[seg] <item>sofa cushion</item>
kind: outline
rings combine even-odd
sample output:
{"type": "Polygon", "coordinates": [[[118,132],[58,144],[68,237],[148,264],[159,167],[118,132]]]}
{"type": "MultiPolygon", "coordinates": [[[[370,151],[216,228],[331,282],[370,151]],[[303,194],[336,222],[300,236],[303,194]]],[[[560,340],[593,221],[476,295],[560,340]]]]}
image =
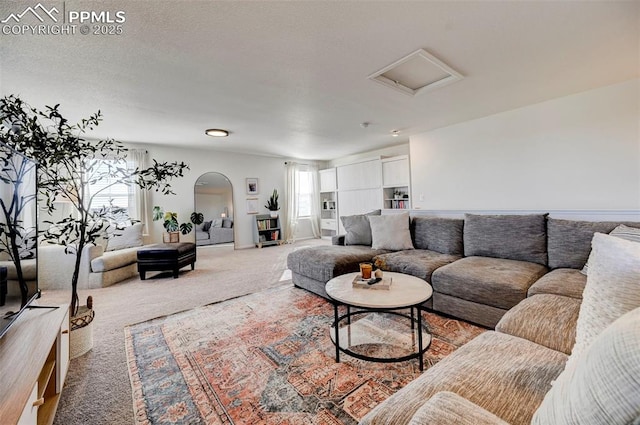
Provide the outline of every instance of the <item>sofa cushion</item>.
{"type": "Polygon", "coordinates": [[[547,265],[546,238],[546,214],[524,215],[481,215],[465,214],[464,229],[464,256],[482,256],[532,262],[547,265]]]}
{"type": "Polygon", "coordinates": [[[208,232],[212,225],[212,221],[213,223],[212,219],[211,221],[205,221],[202,225],[201,230],[204,232],[208,232]]]}
{"type": "Polygon", "coordinates": [[[492,331],[488,331],[475,338],[439,362],[375,408],[361,420],[360,425],[389,424],[407,424],[425,402],[439,391],[450,391],[456,393],[511,424],[524,424],[529,422],[534,412],[551,386],[551,382],[561,371],[567,358],[565,354],[547,348],[524,339],[492,331]]]}
{"type": "Polygon", "coordinates": [[[547,294],[540,294],[528,298],[520,302],[506,313],[495,327],[496,331],[523,338],[552,349],[566,354],[570,354],[575,341],[576,327],[581,300],[563,296],[547,294]]]}
{"type": "Polygon", "coordinates": [[[370,216],[369,219],[371,229],[372,241],[372,248],[376,249],[399,250],[405,250],[414,249],[409,228],[410,221],[408,211],[403,213],[375,216],[370,216]]]}
{"type": "Polygon", "coordinates": [[[509,425],[508,423],[491,413],[455,393],[447,391],[441,391],[432,396],[414,415],[408,425],[448,425],[452,424],[461,425],[509,425]]]}
{"type": "Polygon", "coordinates": [[[370,223],[368,217],[373,215],[377,216],[381,215],[381,210],[375,210],[366,214],[353,215],[349,216],[341,216],[340,218],[344,227],[346,232],[345,236],[344,245],[362,245],[371,246],[372,240],[370,223]]]}
{"type": "Polygon", "coordinates": [[[91,260],[91,272],[104,272],[117,269],[137,262],[137,252],[140,247],[133,247],[112,251],[104,252],[103,255],[97,257],[91,260]]]}
{"type": "Polygon", "coordinates": [[[528,288],[539,278],[547,272],[547,268],[543,265],[529,262],[486,257],[466,257],[438,269],[433,273],[431,283],[435,291],[470,301],[504,309],[509,309],[526,297],[528,288]]]}
{"type": "Polygon", "coordinates": [[[436,251],[444,254],[459,255],[463,255],[463,232],[464,220],[447,218],[418,216],[413,218],[412,223],[412,230],[415,248],[436,251]]]}
{"type": "Polygon", "coordinates": [[[587,279],[577,325],[576,342],[572,356],[571,361],[581,354],[603,330],[618,318],[627,312],[640,306],[640,243],[629,241],[600,233],[596,233],[593,238],[592,245],[593,249],[592,262],[587,279]]]}
{"type": "Polygon", "coordinates": [[[382,270],[402,273],[411,275],[425,280],[431,283],[431,278],[433,271],[443,266],[461,258],[461,256],[444,254],[434,251],[421,249],[417,250],[410,250],[394,252],[375,256],[373,260],[375,265],[382,270]]]}
{"type": "Polygon", "coordinates": [[[233,220],[230,218],[224,218],[222,221],[222,228],[232,228],[233,226],[233,220]]]}
{"type": "Polygon", "coordinates": [[[223,224],[223,219],[219,218],[221,219],[213,219],[212,221],[211,228],[221,228],[223,224]]]}
{"type": "Polygon", "coordinates": [[[548,424],[560,425],[569,424],[593,425],[600,424],[616,425],[637,424],[640,416],[640,308],[636,308],[618,319],[601,333],[578,359],[575,363],[569,364],[546,396],[534,416],[532,423],[537,425],[548,424]]]}
{"type": "Polygon", "coordinates": [[[109,251],[120,250],[125,248],[138,247],[143,245],[143,238],[142,234],[143,230],[143,223],[136,223],[125,228],[118,234],[116,234],[108,240],[105,251],[109,251]]]}
{"type": "Polygon", "coordinates": [[[578,299],[582,299],[582,295],[586,283],[587,277],[578,270],[574,269],[560,268],[551,271],[540,278],[528,289],[528,296],[532,296],[538,294],[552,294],[570,297],[578,299]]]}
{"type": "MultiPolygon", "coordinates": [[[[549,266],[551,269],[562,268],[568,268],[581,269],[586,264],[591,248],[591,243],[594,233],[609,233],[621,223],[619,222],[595,222],[568,220],[549,218],[547,224],[549,266]]],[[[637,228],[640,227],[640,223],[624,222],[624,224],[637,228]]]]}
{"type": "MultiPolygon", "coordinates": [[[[612,236],[618,237],[624,239],[636,242],[640,242],[640,229],[635,228],[620,224],[609,233],[612,236]]],[[[581,274],[588,275],[589,260],[581,270],[581,274]]]]}
{"type": "Polygon", "coordinates": [[[330,246],[318,246],[299,249],[290,253],[287,257],[287,264],[289,269],[293,272],[321,282],[326,282],[336,276],[352,272],[359,271],[359,262],[371,262],[374,256],[388,252],[384,250],[375,250],[365,246],[340,246],[332,245],[330,246]]]}

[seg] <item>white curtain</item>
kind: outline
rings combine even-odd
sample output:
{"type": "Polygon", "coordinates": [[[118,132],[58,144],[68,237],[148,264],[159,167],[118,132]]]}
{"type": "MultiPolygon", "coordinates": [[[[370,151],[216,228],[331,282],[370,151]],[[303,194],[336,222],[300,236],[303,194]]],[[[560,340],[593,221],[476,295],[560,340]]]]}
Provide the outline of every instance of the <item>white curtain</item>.
{"type": "MultiPolygon", "coordinates": [[[[144,234],[148,234],[149,230],[149,223],[151,223],[152,217],[151,215],[150,194],[148,190],[144,190],[136,185],[129,186],[129,195],[130,217],[141,221],[144,226],[144,234]]],[[[135,168],[144,169],[149,168],[148,151],[141,149],[128,149],[127,156],[128,168],[135,169],[135,168]]]]}
{"type": "Polygon", "coordinates": [[[321,237],[320,220],[319,181],[319,177],[317,165],[313,164],[301,164],[291,161],[287,162],[286,173],[286,191],[287,199],[285,211],[285,242],[290,243],[295,242],[295,237],[300,217],[299,218],[300,195],[301,194],[300,173],[305,171],[311,178],[312,192],[310,198],[310,215],[306,219],[310,220],[313,237],[317,238],[321,237]]]}
{"type": "Polygon", "coordinates": [[[298,221],[298,195],[297,197],[299,183],[298,178],[298,174],[299,164],[294,162],[289,161],[286,165],[286,197],[285,220],[285,239],[286,243],[292,243],[295,241],[295,237],[298,221]]]}

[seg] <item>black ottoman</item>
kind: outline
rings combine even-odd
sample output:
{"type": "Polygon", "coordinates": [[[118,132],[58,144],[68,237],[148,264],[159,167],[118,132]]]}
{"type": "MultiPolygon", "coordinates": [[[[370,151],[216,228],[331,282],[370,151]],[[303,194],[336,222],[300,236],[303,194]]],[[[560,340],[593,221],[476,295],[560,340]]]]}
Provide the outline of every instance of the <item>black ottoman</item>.
{"type": "Polygon", "coordinates": [[[145,275],[147,271],[158,271],[173,270],[173,278],[178,278],[179,269],[190,264],[193,271],[196,259],[196,246],[194,243],[186,242],[184,243],[174,243],[158,244],[139,249],[137,252],[137,262],[141,280],[145,280],[145,275]]]}

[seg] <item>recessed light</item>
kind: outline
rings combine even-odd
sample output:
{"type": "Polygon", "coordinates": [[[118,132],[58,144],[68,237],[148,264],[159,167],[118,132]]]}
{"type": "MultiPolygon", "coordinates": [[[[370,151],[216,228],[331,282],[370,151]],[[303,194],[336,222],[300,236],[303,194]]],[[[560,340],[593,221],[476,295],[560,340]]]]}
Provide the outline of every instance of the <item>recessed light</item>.
{"type": "Polygon", "coordinates": [[[392,136],[394,137],[398,137],[399,135],[399,130],[393,130],[392,132],[392,136]]]}
{"type": "Polygon", "coordinates": [[[208,129],[204,132],[209,136],[214,137],[226,137],[230,134],[227,130],[221,129],[208,129]]]}

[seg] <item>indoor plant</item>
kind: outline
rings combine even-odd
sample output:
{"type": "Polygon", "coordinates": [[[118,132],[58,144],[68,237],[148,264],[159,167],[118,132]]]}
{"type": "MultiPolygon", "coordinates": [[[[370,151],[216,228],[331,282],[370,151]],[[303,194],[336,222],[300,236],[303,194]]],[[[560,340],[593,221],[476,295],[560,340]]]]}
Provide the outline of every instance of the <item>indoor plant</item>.
{"type": "Polygon", "coordinates": [[[0,98],[0,141],[38,162],[38,193],[44,204],[38,206],[51,214],[56,208],[54,204],[62,198],[71,208],[71,213],[56,222],[46,222],[52,226],[40,235],[42,239],[65,246],[67,254],[76,255],[71,284],[71,316],[77,315],[79,309],[77,289],[81,259],[85,246],[94,243],[101,237],[108,237],[106,232],[113,222],[114,207],[108,206],[90,209],[92,198],[116,184],[136,185],[143,189],[160,191],[165,194],[173,193],[168,182],[175,177],[181,177],[188,166],[182,162],[160,163],[154,160],[152,167],[131,169],[127,167],[127,148],[121,143],[111,139],[88,141],[83,138],[86,132],[95,128],[102,120],[100,111],[72,125],[62,115],[57,105],[40,110],[31,107],[14,94],[0,98]],[[87,189],[91,183],[110,182],[94,193],[89,194],[87,189]],[[107,158],[111,161],[107,168],[99,167],[98,162],[107,158]]]}
{"type": "Polygon", "coordinates": [[[201,213],[193,212],[190,217],[190,222],[178,223],[178,213],[169,211],[165,212],[160,206],[153,206],[153,221],[163,220],[163,227],[165,228],[167,237],[163,236],[163,242],[179,242],[179,233],[185,235],[191,232],[193,228],[193,224],[202,224],[204,220],[204,215],[201,213]]]}
{"type": "Polygon", "coordinates": [[[265,205],[266,208],[270,211],[271,217],[275,218],[278,214],[277,211],[279,210],[278,197],[278,193],[276,189],[274,189],[272,194],[265,205]]]}

